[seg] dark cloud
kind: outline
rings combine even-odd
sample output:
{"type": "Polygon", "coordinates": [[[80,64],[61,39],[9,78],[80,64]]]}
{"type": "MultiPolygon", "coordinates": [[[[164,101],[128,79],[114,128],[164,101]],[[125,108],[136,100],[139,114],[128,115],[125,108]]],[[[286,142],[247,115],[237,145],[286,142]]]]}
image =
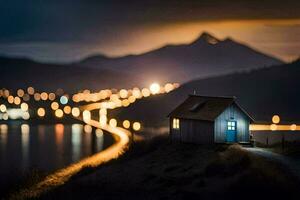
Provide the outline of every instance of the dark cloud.
{"type": "Polygon", "coordinates": [[[133,26],[144,26],[175,23],[177,22],[194,21],[236,19],[300,18],[300,1],[296,0],[287,0],[283,1],[269,0],[249,0],[245,1],[239,0],[189,0],[159,0],[112,0],[108,1],[84,0],[12,0],[6,1],[2,0],[0,10],[0,42],[4,43],[9,42],[40,41],[49,41],[53,42],[58,41],[70,42],[75,41],[93,41],[97,38],[105,38],[115,34],[117,38],[118,33],[129,32],[133,26]]]}

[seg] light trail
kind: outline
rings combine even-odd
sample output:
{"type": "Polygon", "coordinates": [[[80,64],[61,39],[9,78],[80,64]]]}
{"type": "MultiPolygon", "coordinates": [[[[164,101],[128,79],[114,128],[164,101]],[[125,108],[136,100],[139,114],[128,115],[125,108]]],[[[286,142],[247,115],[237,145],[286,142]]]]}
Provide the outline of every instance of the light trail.
{"type": "Polygon", "coordinates": [[[289,125],[270,124],[251,124],[250,127],[250,131],[300,131],[300,125],[293,124],[289,125]]]}

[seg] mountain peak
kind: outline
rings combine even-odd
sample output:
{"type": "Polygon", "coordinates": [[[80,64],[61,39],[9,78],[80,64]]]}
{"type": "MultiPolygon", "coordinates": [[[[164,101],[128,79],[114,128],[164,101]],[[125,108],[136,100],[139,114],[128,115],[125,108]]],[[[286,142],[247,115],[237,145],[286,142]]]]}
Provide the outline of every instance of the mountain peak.
{"type": "Polygon", "coordinates": [[[202,32],[202,34],[192,43],[196,43],[205,42],[211,44],[218,44],[216,43],[220,42],[220,40],[209,33],[207,32],[202,32]]]}

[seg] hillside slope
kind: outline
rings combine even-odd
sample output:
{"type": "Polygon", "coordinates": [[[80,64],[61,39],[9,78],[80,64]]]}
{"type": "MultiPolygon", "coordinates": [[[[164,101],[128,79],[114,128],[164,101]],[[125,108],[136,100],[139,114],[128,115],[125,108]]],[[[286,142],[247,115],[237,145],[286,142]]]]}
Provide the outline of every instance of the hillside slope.
{"type": "Polygon", "coordinates": [[[66,65],[50,64],[38,63],[31,60],[25,59],[10,58],[0,57],[0,71],[1,77],[0,82],[0,86],[11,89],[22,88],[32,86],[41,90],[55,90],[58,88],[62,88],[68,91],[76,91],[82,89],[93,89],[97,90],[105,88],[120,87],[132,87],[139,83],[139,78],[128,73],[105,69],[86,69],[86,68],[74,65],[66,65]]]}
{"type": "Polygon", "coordinates": [[[300,86],[300,60],[289,64],[256,70],[249,72],[239,73],[211,78],[195,80],[185,84],[176,90],[168,94],[164,95],[154,96],[147,99],[141,100],[133,105],[125,109],[120,109],[110,114],[113,116],[117,116],[122,119],[125,118],[139,120],[145,123],[145,126],[159,125],[167,123],[167,117],[168,113],[184,100],[190,94],[195,92],[199,95],[226,96],[236,96],[240,105],[244,108],[258,121],[270,121],[273,114],[279,114],[283,121],[300,121],[299,117],[300,109],[300,93],[297,91],[300,86]]]}

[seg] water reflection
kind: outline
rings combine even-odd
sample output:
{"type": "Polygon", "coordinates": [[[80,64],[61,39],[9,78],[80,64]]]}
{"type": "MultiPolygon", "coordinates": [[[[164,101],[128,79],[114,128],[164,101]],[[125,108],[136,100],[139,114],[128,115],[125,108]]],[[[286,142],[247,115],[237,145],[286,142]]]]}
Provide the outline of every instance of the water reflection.
{"type": "Polygon", "coordinates": [[[42,143],[44,142],[45,136],[45,126],[43,125],[38,125],[37,130],[38,128],[38,134],[39,142],[42,143]]]}
{"type": "Polygon", "coordinates": [[[72,160],[75,161],[79,160],[81,152],[80,153],[81,145],[81,138],[83,127],[81,124],[73,124],[72,127],[72,134],[71,138],[72,144],[72,160]]]}
{"type": "Polygon", "coordinates": [[[29,146],[29,142],[30,136],[29,138],[30,128],[28,124],[22,124],[21,127],[21,135],[22,151],[22,165],[23,167],[27,167],[28,166],[28,162],[29,146]]]}
{"type": "Polygon", "coordinates": [[[103,131],[100,129],[96,129],[95,133],[96,137],[96,145],[97,147],[95,148],[99,149],[103,149],[104,138],[103,131]]]}
{"type": "Polygon", "coordinates": [[[7,144],[7,138],[8,126],[5,124],[1,124],[0,127],[0,143],[2,147],[1,150],[1,152],[6,153],[4,152],[7,144]]]}
{"type": "Polygon", "coordinates": [[[99,152],[105,147],[110,146],[114,141],[110,135],[105,135],[101,129],[94,130],[90,126],[86,126],[84,132],[84,126],[79,124],[69,125],[65,124],[43,125],[20,124],[20,122],[5,124],[0,124],[0,184],[6,184],[13,179],[18,179],[33,169],[37,169],[46,172],[52,171],[61,168],[78,161],[86,157],[99,152]]]}
{"type": "Polygon", "coordinates": [[[64,129],[64,125],[62,124],[56,124],[55,127],[55,139],[57,148],[59,151],[60,153],[63,149],[63,145],[64,129]]]}

